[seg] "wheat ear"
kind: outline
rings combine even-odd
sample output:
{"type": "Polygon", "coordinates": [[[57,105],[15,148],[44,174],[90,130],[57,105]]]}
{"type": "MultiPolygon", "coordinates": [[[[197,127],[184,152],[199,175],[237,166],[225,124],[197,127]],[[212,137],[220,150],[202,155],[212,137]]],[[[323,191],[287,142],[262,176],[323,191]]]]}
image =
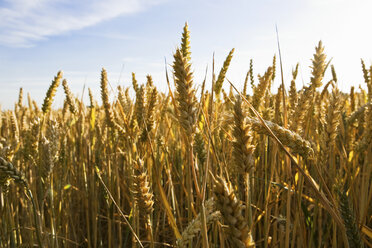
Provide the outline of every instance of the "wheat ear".
{"type": "Polygon", "coordinates": [[[319,41],[318,46],[314,49],[316,49],[316,53],[313,55],[314,57],[312,60],[312,73],[311,82],[313,87],[317,88],[321,86],[324,74],[326,68],[326,64],[325,59],[326,61],[326,56],[324,52],[324,48],[322,44],[322,41],[319,41]]]}
{"type": "MultiPolygon", "coordinates": [[[[188,244],[201,230],[201,214],[199,213],[188,225],[182,233],[182,238],[177,240],[177,246],[180,248],[186,248],[188,244]]],[[[214,205],[214,199],[212,198],[205,202],[205,206],[206,224],[208,225],[216,221],[221,219],[221,213],[218,211],[214,211],[215,206],[214,205]]]]}
{"type": "Polygon", "coordinates": [[[255,87],[252,102],[252,104],[255,109],[259,109],[259,107],[261,103],[262,98],[265,96],[266,91],[267,91],[272,80],[273,68],[271,67],[269,67],[265,73],[264,76],[258,76],[259,78],[259,84],[255,87]]]}
{"type": "Polygon", "coordinates": [[[230,239],[235,247],[241,248],[254,247],[255,244],[252,237],[248,224],[243,215],[242,210],[245,208],[242,204],[237,198],[234,192],[233,188],[231,184],[226,182],[223,178],[217,176],[216,178],[213,178],[214,182],[214,186],[213,190],[215,195],[217,209],[220,210],[225,223],[229,226],[230,239]]]}
{"type": "Polygon", "coordinates": [[[193,75],[191,71],[191,65],[188,61],[183,55],[179,49],[177,49],[174,55],[174,62],[173,67],[174,71],[176,88],[177,90],[176,99],[178,103],[179,113],[179,118],[180,124],[187,134],[190,135],[194,133],[194,128],[196,120],[197,109],[196,102],[195,92],[193,88],[193,75]]]}
{"type": "Polygon", "coordinates": [[[153,211],[153,203],[154,205],[153,197],[153,193],[151,192],[148,174],[145,170],[141,160],[139,160],[135,163],[134,178],[134,191],[135,199],[139,207],[139,211],[140,215],[145,222],[145,228],[147,232],[148,240],[153,245],[153,231],[152,226],[151,215],[153,211]]]}
{"type": "Polygon", "coordinates": [[[229,53],[225,60],[218,76],[217,80],[215,84],[215,88],[214,89],[217,97],[218,97],[221,91],[226,74],[232,59],[234,51],[234,47],[229,53]]]}
{"type": "Polygon", "coordinates": [[[62,83],[66,97],[66,100],[69,106],[71,113],[75,114],[77,113],[75,101],[73,96],[69,88],[66,80],[64,79],[62,82],[62,83]]]}
{"type": "Polygon", "coordinates": [[[106,120],[108,125],[109,126],[116,129],[121,135],[125,136],[126,134],[125,130],[118,124],[116,123],[114,118],[114,114],[111,109],[111,106],[109,102],[109,98],[108,89],[107,90],[108,84],[107,73],[105,69],[103,68],[101,72],[101,93],[102,101],[104,108],[106,116],[106,120]]]}
{"type": "MultiPolygon", "coordinates": [[[[310,142],[304,139],[298,134],[294,132],[279,125],[269,121],[265,121],[266,124],[279,139],[283,144],[287,146],[295,153],[300,155],[306,159],[309,158],[313,158],[314,154],[314,151],[310,142]]],[[[251,118],[247,117],[247,121],[252,124],[252,129],[258,133],[267,135],[271,135],[259,120],[255,118],[251,118]]]]}
{"type": "Polygon", "coordinates": [[[50,111],[53,100],[57,89],[59,85],[63,75],[62,71],[59,71],[53,81],[48,90],[45,99],[44,97],[44,102],[42,106],[42,110],[44,114],[46,114],[50,111]]]}
{"type": "Polygon", "coordinates": [[[348,238],[349,246],[351,248],[358,248],[363,247],[361,238],[360,236],[360,232],[356,223],[353,208],[345,191],[346,190],[342,191],[344,192],[338,191],[339,199],[339,205],[340,213],[344,222],[346,229],[346,233],[348,238]]]}

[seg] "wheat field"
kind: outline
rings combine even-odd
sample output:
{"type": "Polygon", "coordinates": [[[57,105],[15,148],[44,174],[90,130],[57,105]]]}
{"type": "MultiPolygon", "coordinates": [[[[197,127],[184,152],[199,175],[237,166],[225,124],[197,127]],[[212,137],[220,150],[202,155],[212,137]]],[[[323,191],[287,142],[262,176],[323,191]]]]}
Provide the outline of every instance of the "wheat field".
{"type": "Polygon", "coordinates": [[[328,61],[322,43],[317,44],[312,61],[312,74],[304,88],[296,88],[298,65],[293,69],[291,82],[283,82],[277,90],[272,88],[273,81],[280,76],[276,60],[261,74],[255,73],[252,60],[243,87],[237,88],[226,76],[235,49],[229,53],[220,69],[213,73],[210,89],[206,80],[196,83],[191,62],[190,33],[185,24],[180,45],[174,52],[173,62],[166,71],[166,78],[169,88],[168,94],[158,91],[150,75],[144,84],[138,83],[133,72],[131,87],[112,88],[104,68],[101,73],[101,99],[94,99],[93,92],[89,89],[89,103],[84,102],[72,93],[62,72],[58,72],[51,84],[41,107],[28,95],[24,101],[22,88],[14,110],[0,110],[0,247],[188,247],[372,247],[372,68],[361,61],[365,87],[351,88],[349,93],[338,90],[336,70],[328,61]],[[66,92],[63,109],[52,109],[53,99],[57,90],[66,92]],[[332,78],[325,78],[325,70],[331,70],[332,78]],[[250,87],[253,94],[247,94],[250,87]]]}

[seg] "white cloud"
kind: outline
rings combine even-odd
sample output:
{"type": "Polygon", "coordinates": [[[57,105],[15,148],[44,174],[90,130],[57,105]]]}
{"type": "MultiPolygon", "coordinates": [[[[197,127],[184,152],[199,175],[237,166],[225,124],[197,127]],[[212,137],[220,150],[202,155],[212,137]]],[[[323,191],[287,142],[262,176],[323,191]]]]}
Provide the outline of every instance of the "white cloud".
{"type": "Polygon", "coordinates": [[[16,47],[27,47],[31,46],[37,41],[45,39],[50,36],[62,34],[74,30],[78,30],[122,15],[135,13],[141,11],[150,6],[162,2],[162,0],[90,0],[5,0],[0,8],[0,45],[16,47]]]}

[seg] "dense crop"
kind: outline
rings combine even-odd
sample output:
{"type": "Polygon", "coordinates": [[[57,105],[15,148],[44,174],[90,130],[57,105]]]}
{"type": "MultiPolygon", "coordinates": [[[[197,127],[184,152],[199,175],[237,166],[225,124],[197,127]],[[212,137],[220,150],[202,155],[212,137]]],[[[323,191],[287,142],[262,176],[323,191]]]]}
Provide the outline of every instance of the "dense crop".
{"type": "Polygon", "coordinates": [[[181,45],[175,52],[170,75],[167,71],[168,94],[160,93],[149,75],[145,84],[138,84],[134,73],[132,82],[135,98],[130,97],[130,89],[121,87],[111,90],[105,69],[101,74],[101,88],[102,104],[98,104],[89,88],[90,103],[84,103],[73,95],[61,72],[53,79],[41,109],[28,95],[28,105],[24,105],[22,88],[14,110],[0,111],[0,247],[30,247],[34,245],[48,247],[341,247],[372,246],[372,66],[368,69],[362,60],[363,73],[368,92],[352,87],[349,94],[338,91],[335,68],[329,65],[321,42],[317,45],[312,64],[312,75],[307,85],[300,89],[295,88],[298,66],[293,70],[293,78],[287,90],[282,83],[275,95],[271,89],[276,72],[275,57],[273,65],[255,78],[252,62],[240,94],[232,84],[228,93],[222,84],[230,84],[226,76],[234,50],[229,53],[219,73],[213,76],[211,89],[206,88],[205,81],[199,85],[194,81],[191,59],[189,30],[186,24],[183,32],[181,45]],[[61,82],[66,96],[63,109],[53,109],[51,104],[61,82]],[[332,71],[332,78],[327,80],[324,73],[329,67],[332,71]],[[254,91],[252,95],[246,94],[249,87],[254,91]]]}

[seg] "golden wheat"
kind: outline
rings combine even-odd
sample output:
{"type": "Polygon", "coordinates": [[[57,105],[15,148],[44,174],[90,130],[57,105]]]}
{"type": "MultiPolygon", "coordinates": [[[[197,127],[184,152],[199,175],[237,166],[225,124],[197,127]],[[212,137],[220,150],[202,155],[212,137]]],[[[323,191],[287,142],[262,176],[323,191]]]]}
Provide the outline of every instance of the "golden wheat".
{"type": "Polygon", "coordinates": [[[241,94],[236,92],[235,84],[226,78],[234,50],[230,51],[216,79],[211,75],[211,86],[208,90],[207,76],[201,81],[192,74],[200,68],[192,68],[189,26],[185,23],[179,48],[174,52],[172,65],[173,81],[167,75],[168,93],[161,92],[150,75],[141,83],[132,72],[131,87],[118,85],[115,96],[111,93],[106,70],[102,69],[100,81],[102,104],[95,100],[93,88],[88,91],[90,102],[86,103],[74,97],[60,71],[51,83],[40,109],[37,103],[27,94],[28,105],[23,103],[23,91],[21,87],[14,110],[0,110],[0,247],[195,247],[358,247],[371,245],[372,151],[371,69],[362,61],[362,72],[366,89],[353,87],[347,94],[338,90],[339,79],[333,64],[330,75],[325,74],[328,64],[322,42],[317,45],[312,62],[312,74],[303,87],[296,84],[299,72],[299,64],[294,67],[289,88],[280,86],[274,95],[272,88],[279,77],[276,71],[276,55],[266,71],[257,76],[253,70],[253,60],[250,61],[241,94]],[[65,94],[64,106],[59,109],[52,108],[52,103],[61,80],[65,94]],[[224,85],[224,81],[231,82],[230,90],[224,85]],[[34,220],[29,218],[30,212],[34,212],[34,220]]]}

